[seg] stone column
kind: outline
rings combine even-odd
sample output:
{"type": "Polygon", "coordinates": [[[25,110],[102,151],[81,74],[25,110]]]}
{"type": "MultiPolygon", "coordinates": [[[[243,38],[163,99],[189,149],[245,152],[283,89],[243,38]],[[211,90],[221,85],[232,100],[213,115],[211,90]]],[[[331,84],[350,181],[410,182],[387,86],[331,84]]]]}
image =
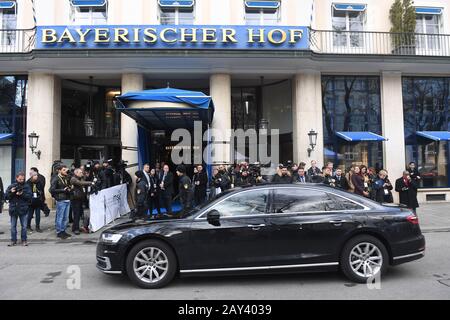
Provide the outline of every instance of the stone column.
{"type": "Polygon", "coordinates": [[[310,71],[305,71],[296,75],[293,80],[293,146],[294,162],[298,163],[302,161],[306,163],[308,168],[311,160],[317,160],[318,166],[322,166],[324,160],[323,155],[323,150],[324,146],[323,139],[322,107],[321,92],[321,73],[312,70],[310,71]],[[309,141],[308,132],[312,129],[318,133],[317,139],[317,143],[309,158],[307,150],[309,146],[309,141]]]}
{"type": "Polygon", "coordinates": [[[212,124],[213,134],[213,138],[216,142],[214,145],[214,151],[212,157],[212,163],[231,163],[230,146],[230,140],[229,131],[231,128],[231,76],[228,74],[214,74],[210,76],[210,92],[215,108],[214,116],[212,124]]]}
{"type": "Polygon", "coordinates": [[[27,140],[26,151],[26,167],[27,171],[31,167],[37,167],[42,175],[46,177],[46,185],[45,189],[47,202],[51,204],[51,197],[48,191],[50,186],[51,168],[53,161],[60,159],[61,127],[61,82],[59,78],[54,75],[41,72],[32,72],[29,74],[28,85],[27,127],[26,130],[27,140]],[[34,131],[39,137],[39,139],[36,151],[41,150],[40,160],[35,154],[32,154],[28,144],[28,135],[34,131]]]}
{"type": "MultiPolygon", "coordinates": [[[[135,120],[122,113],[121,116],[121,137],[122,149],[122,159],[128,161],[128,165],[136,165],[133,167],[131,167],[129,171],[132,176],[134,176],[134,172],[137,170],[138,162],[138,151],[137,153],[138,140],[137,125],[135,120]],[[131,148],[131,151],[126,149],[131,148]]],[[[139,91],[144,89],[144,78],[142,74],[131,73],[127,73],[122,75],[122,86],[121,93],[124,94],[131,91],[139,91]]]]}
{"type": "MultiPolygon", "coordinates": [[[[388,139],[384,144],[383,152],[384,158],[384,168],[388,171],[390,181],[394,184],[396,179],[402,176],[403,169],[405,171],[405,154],[404,127],[403,108],[402,85],[402,76],[400,72],[383,72],[381,78],[381,108],[382,130],[383,136],[388,139]]],[[[393,191],[394,201],[398,201],[398,193],[393,191]]]]}

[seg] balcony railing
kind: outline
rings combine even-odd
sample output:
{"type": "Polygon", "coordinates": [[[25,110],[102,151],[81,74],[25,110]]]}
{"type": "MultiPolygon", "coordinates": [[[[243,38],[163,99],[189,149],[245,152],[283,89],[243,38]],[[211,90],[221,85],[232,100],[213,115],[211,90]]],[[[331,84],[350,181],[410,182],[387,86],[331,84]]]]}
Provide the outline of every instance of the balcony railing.
{"type": "MultiPolygon", "coordinates": [[[[319,53],[345,55],[389,55],[412,56],[450,56],[450,34],[430,34],[408,33],[373,32],[363,31],[341,31],[319,30],[310,30],[310,49],[314,52],[319,53]]],[[[30,52],[35,48],[36,34],[36,28],[31,29],[16,29],[12,30],[0,29],[0,53],[25,53],[30,52]]]]}
{"type": "Polygon", "coordinates": [[[34,49],[35,43],[35,34],[36,36],[35,28],[31,29],[0,29],[0,53],[23,53],[30,52],[34,49]]]}
{"type": "Polygon", "coordinates": [[[413,56],[450,56],[450,34],[430,34],[408,33],[375,32],[359,31],[339,31],[317,30],[310,30],[310,46],[312,51],[319,53],[333,54],[370,55],[390,55],[413,56]]]}

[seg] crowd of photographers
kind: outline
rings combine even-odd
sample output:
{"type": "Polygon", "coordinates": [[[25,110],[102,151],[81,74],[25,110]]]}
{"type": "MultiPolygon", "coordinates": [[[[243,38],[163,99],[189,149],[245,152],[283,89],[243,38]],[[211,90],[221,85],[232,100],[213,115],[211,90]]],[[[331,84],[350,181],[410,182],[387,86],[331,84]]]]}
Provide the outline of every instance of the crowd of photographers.
{"type": "MultiPolygon", "coordinates": [[[[361,195],[381,203],[393,202],[392,190],[399,192],[400,202],[415,211],[418,206],[417,197],[417,188],[421,178],[414,162],[410,163],[402,176],[392,184],[386,170],[354,165],[345,173],[331,162],[321,168],[317,167],[317,162],[312,160],[308,170],[304,162],[297,164],[290,161],[277,167],[277,172],[272,176],[266,176],[262,174],[260,165],[242,162],[234,167],[221,165],[214,168],[210,183],[202,164],[194,167],[192,178],[190,178],[184,165],[177,166],[176,171],[178,178],[178,198],[181,205],[181,213],[185,212],[222,192],[235,187],[244,187],[267,183],[287,184],[296,183],[320,183],[361,195]]],[[[68,223],[72,223],[72,232],[77,235],[83,232],[89,232],[89,216],[84,209],[89,207],[88,196],[103,189],[122,184],[132,185],[132,179],[126,170],[126,164],[123,160],[114,166],[111,159],[102,163],[90,160],[86,165],[78,167],[72,165],[70,169],[60,161],[54,161],[49,191],[56,202],[56,212],[55,223],[57,238],[65,239],[72,236],[66,232],[68,223]]],[[[20,220],[22,245],[27,245],[27,231],[33,231],[31,220],[35,219],[35,231],[42,232],[40,226],[41,210],[47,217],[50,211],[45,202],[46,178],[35,168],[30,168],[28,181],[23,173],[17,174],[16,181],[4,191],[0,178],[0,211],[4,200],[9,200],[9,214],[11,218],[11,242],[8,246],[15,246],[17,242],[17,224],[20,220]]],[[[172,205],[174,193],[174,176],[167,164],[161,163],[152,168],[146,163],[141,171],[135,172],[136,180],[134,209],[131,214],[131,218],[154,218],[153,211],[157,212],[156,217],[161,216],[161,209],[164,208],[167,215],[172,215],[172,205]]]]}

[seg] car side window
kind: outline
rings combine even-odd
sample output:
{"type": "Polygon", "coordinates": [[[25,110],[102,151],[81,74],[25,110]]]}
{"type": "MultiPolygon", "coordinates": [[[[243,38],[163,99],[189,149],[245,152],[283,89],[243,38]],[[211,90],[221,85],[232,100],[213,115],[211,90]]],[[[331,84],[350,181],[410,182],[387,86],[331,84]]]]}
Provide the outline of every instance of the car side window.
{"type": "Polygon", "coordinates": [[[217,210],[220,214],[221,217],[244,216],[249,215],[262,214],[266,213],[266,209],[268,201],[269,195],[269,189],[263,190],[256,190],[245,192],[241,192],[226,199],[219,203],[215,205],[211,208],[217,210]]]}
{"type": "Polygon", "coordinates": [[[330,207],[332,207],[332,200],[326,192],[296,188],[283,188],[274,190],[272,210],[273,213],[290,213],[303,212],[326,211],[330,211],[330,207]]]}
{"type": "Polygon", "coordinates": [[[363,210],[364,208],[363,206],[356,203],[352,201],[342,197],[335,195],[331,194],[329,195],[332,200],[333,200],[333,204],[334,208],[331,210],[363,210]]]}

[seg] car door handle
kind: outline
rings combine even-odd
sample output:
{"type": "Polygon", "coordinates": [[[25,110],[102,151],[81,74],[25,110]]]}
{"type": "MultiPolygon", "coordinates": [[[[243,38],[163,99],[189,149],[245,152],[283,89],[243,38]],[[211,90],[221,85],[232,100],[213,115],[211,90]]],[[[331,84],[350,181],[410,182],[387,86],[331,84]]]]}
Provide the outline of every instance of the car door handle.
{"type": "Polygon", "coordinates": [[[347,221],[345,220],[330,220],[329,223],[334,224],[336,226],[341,226],[342,224],[343,223],[347,221]]]}
{"type": "Polygon", "coordinates": [[[252,228],[252,230],[256,230],[255,231],[260,229],[260,228],[265,226],[265,224],[261,224],[253,225],[251,224],[247,226],[250,228],[252,228]]]}

